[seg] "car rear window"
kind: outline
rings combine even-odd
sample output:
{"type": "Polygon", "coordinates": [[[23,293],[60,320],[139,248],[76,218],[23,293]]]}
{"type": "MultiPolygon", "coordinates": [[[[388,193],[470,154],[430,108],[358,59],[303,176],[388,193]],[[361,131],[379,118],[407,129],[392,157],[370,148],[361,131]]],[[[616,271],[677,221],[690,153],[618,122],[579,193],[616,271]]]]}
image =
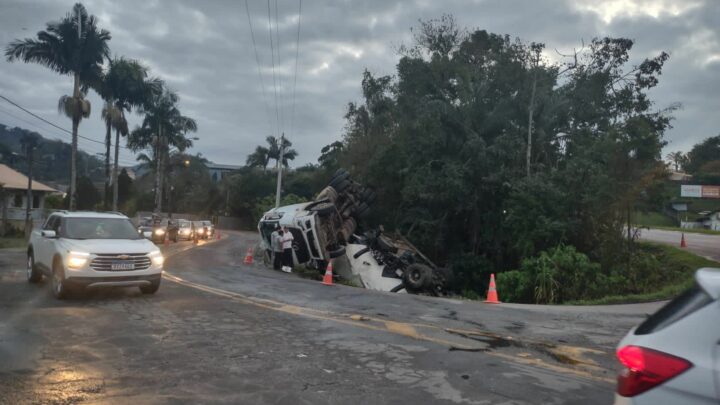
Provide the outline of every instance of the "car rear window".
{"type": "Polygon", "coordinates": [[[671,301],[645,320],[635,331],[635,335],[644,335],[656,332],[670,325],[700,309],[713,301],[711,297],[697,285],[695,285],[671,301]]]}

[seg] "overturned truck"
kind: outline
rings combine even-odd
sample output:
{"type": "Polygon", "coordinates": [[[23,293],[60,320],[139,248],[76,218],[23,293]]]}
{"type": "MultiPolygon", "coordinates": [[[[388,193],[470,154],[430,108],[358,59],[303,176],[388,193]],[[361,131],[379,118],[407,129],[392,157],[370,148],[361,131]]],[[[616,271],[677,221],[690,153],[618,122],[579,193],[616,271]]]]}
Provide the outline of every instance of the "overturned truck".
{"type": "Polygon", "coordinates": [[[288,228],[294,238],[293,249],[295,263],[323,271],[329,261],[333,260],[334,268],[339,277],[357,282],[366,288],[385,291],[440,295],[445,293],[450,274],[448,270],[437,266],[403,237],[384,234],[382,227],[367,230],[362,226],[363,220],[368,214],[376,194],[370,189],[354,181],[346,170],[339,169],[328,184],[313,201],[275,208],[265,213],[259,222],[258,229],[261,235],[261,244],[266,253],[270,252],[270,235],[278,225],[288,228]]]}

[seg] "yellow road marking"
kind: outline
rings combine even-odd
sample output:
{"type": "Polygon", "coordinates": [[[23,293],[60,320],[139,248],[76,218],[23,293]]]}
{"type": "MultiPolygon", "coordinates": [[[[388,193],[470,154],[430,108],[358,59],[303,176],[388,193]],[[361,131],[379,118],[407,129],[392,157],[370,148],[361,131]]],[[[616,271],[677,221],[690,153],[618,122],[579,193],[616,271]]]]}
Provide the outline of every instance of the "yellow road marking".
{"type": "MultiPolygon", "coordinates": [[[[419,332],[416,327],[426,328],[441,331],[450,330],[434,325],[409,323],[385,320],[363,316],[342,314],[302,307],[270,300],[253,297],[189,281],[166,272],[162,275],[170,281],[206,292],[265,309],[321,320],[325,320],[370,330],[387,332],[456,349],[467,350],[478,350],[478,346],[470,346],[447,340],[425,335],[419,332]]],[[[522,364],[529,365],[564,374],[569,374],[587,379],[609,383],[614,383],[614,379],[595,375],[585,370],[571,368],[549,363],[537,358],[525,358],[496,351],[484,351],[485,354],[522,364]]],[[[463,331],[473,334],[492,336],[498,336],[487,332],[469,331],[463,331]]],[[[594,349],[586,349],[590,351],[594,349]]]]}

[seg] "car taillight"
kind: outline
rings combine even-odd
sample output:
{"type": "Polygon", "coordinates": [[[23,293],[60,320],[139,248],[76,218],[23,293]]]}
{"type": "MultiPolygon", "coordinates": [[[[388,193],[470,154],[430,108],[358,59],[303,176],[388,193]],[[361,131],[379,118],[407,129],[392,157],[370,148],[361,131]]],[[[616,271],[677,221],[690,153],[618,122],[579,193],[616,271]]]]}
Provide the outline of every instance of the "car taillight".
{"type": "Polygon", "coordinates": [[[692,363],[684,359],[658,351],[642,347],[629,345],[623,347],[617,351],[617,357],[625,368],[618,375],[617,394],[626,397],[632,397],[648,390],[682,373],[692,367],[692,363]]]}

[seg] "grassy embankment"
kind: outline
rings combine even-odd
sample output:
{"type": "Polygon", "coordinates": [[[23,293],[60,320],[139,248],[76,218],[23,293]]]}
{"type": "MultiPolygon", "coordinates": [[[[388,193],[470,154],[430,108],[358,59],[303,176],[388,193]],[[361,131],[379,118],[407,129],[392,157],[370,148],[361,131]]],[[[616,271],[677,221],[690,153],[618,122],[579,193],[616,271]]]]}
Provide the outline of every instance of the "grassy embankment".
{"type": "Polygon", "coordinates": [[[643,242],[644,247],[652,250],[662,265],[658,270],[676,275],[667,285],[659,286],[656,291],[647,293],[622,295],[612,295],[593,300],[585,300],[564,303],[570,305],[594,305],[615,304],[647,302],[671,299],[692,285],[694,281],[694,275],[696,270],[703,267],[713,267],[720,268],[720,263],[702,257],[682,249],[662,244],[643,242]]]}

